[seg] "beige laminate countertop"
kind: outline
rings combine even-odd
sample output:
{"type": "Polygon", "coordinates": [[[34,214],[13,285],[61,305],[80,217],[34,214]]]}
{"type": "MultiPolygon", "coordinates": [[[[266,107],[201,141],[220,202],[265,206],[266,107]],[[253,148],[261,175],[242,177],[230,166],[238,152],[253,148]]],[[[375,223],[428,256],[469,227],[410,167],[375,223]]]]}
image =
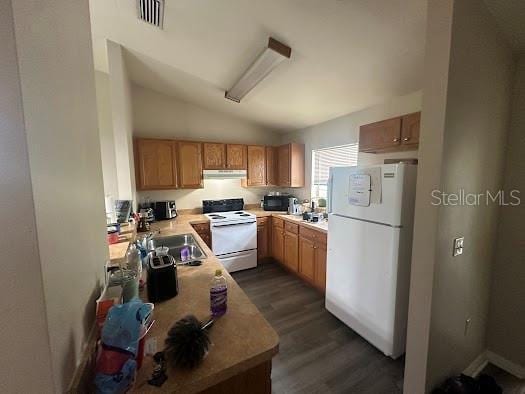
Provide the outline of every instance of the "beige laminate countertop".
{"type": "Polygon", "coordinates": [[[121,233],[119,236],[119,242],[114,244],[108,244],[110,262],[109,266],[117,266],[125,260],[127,252],[130,243],[134,241],[136,233],[135,225],[131,224],[126,225],[121,225],[121,233]]]}
{"type": "MultiPolygon", "coordinates": [[[[134,238],[136,234],[134,226],[130,226],[123,228],[119,243],[109,245],[110,267],[117,266],[124,260],[130,243],[134,238]]],[[[289,215],[285,212],[265,211],[261,209],[249,209],[245,211],[255,214],[258,217],[263,217],[276,216],[281,218],[322,232],[327,233],[328,229],[328,224],[326,220],[316,223],[303,221],[301,216],[289,215]]],[[[167,221],[159,222],[153,225],[153,228],[158,228],[159,223],[165,223],[161,225],[166,227],[166,223],[179,224],[187,224],[208,223],[209,219],[204,214],[180,214],[177,218],[167,221]]]]}
{"type": "Polygon", "coordinates": [[[160,389],[147,384],[153,369],[152,357],[146,357],[142,367],[138,373],[134,391],[142,393],[174,392],[183,393],[193,393],[201,391],[269,360],[278,352],[279,342],[278,335],[242,290],[227,272],[189,223],[207,222],[205,215],[180,215],[177,219],[152,224],[152,230],[160,230],[160,236],[190,233],[195,237],[207,256],[200,267],[178,267],[179,293],[175,298],[155,305],[154,314],[155,322],[149,333],[149,337],[156,337],[158,350],[162,350],[165,337],[170,327],[178,320],[188,314],[193,314],[202,321],[210,316],[209,286],[216,269],[222,269],[228,284],[228,312],[216,321],[210,331],[211,346],[208,355],[200,366],[190,371],[168,369],[168,379],[160,389]]]}

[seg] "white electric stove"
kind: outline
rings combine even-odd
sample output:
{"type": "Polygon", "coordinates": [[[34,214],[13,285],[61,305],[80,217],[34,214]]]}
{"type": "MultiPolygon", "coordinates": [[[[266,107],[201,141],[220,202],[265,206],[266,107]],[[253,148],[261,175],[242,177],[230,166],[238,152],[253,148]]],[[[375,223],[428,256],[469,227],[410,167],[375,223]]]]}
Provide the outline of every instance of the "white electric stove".
{"type": "Polygon", "coordinates": [[[224,200],[203,201],[203,212],[213,210],[214,212],[204,213],[210,221],[212,244],[212,251],[217,256],[228,272],[232,272],[257,267],[257,224],[255,215],[242,210],[244,204],[242,199],[228,199],[224,200]],[[242,209],[228,211],[221,211],[221,209],[228,209],[231,208],[241,208],[242,209]]]}

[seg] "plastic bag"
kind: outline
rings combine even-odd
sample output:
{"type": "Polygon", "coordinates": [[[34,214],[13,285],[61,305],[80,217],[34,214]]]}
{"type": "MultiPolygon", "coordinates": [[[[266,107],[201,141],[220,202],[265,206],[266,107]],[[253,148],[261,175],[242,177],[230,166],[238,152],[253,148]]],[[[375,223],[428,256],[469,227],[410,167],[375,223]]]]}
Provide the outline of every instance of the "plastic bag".
{"type": "Polygon", "coordinates": [[[121,349],[131,353],[136,356],[138,349],[138,342],[141,334],[141,330],[153,309],[153,304],[145,303],[136,298],[128,302],[123,304],[113,306],[109,311],[107,318],[102,331],[102,340],[103,344],[109,346],[121,349]]]}

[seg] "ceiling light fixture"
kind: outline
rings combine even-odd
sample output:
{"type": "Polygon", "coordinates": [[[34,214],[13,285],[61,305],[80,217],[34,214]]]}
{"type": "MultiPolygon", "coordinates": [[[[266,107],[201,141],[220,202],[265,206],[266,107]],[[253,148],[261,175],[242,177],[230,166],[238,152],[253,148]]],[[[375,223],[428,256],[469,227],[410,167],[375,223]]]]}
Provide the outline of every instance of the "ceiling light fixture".
{"type": "Polygon", "coordinates": [[[241,77],[229,90],[225,92],[225,98],[226,98],[239,103],[244,96],[249,92],[271,72],[276,67],[283,61],[291,57],[291,48],[271,37],[269,37],[268,45],[241,77]]]}

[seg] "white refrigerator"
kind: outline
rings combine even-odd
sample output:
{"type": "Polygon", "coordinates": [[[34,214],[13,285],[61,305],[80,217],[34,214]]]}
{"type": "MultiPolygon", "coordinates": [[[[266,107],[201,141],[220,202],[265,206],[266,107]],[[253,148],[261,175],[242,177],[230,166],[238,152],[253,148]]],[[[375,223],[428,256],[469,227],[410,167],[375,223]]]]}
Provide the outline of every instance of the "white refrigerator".
{"type": "Polygon", "coordinates": [[[389,164],[384,165],[357,167],[336,167],[330,169],[328,192],[328,242],[326,292],[326,308],[333,314],[386,355],[396,359],[405,352],[414,208],[417,166],[410,164],[389,164]]]}

